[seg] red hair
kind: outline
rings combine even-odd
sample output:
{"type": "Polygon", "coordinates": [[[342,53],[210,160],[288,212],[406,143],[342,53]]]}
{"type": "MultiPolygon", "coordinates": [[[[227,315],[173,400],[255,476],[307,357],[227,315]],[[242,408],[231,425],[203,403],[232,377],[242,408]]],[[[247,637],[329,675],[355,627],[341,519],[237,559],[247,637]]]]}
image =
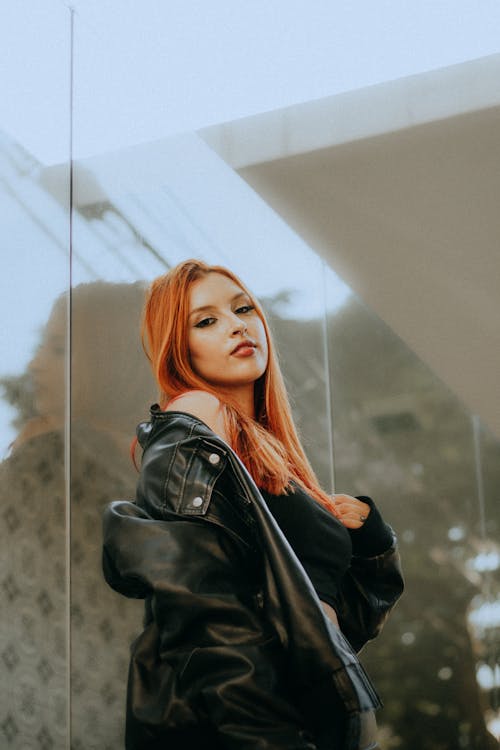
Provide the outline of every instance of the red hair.
{"type": "Polygon", "coordinates": [[[227,433],[231,445],[260,487],[273,494],[286,494],[292,480],[297,481],[318,501],[329,510],[333,511],[333,501],[320,487],[300,442],[293,420],[286,389],[269,328],[262,307],[237,276],[226,268],[192,259],[183,262],[152,282],[145,304],[142,327],[142,341],[160,390],[160,407],[165,408],[171,399],[191,390],[203,390],[216,396],[222,405],[227,433]],[[243,414],[236,403],[194,372],[191,365],[188,347],[189,292],[192,284],[211,273],[218,273],[230,279],[248,295],[264,326],[268,347],[268,363],[265,373],[256,382],[254,392],[255,420],[243,414]]]}

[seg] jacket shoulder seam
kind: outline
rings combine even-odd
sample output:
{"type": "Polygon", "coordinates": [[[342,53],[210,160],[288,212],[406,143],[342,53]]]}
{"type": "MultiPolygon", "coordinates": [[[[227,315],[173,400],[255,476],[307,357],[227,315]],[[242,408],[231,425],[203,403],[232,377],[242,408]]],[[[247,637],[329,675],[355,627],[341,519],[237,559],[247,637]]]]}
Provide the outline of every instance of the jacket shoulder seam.
{"type": "MultiPolygon", "coordinates": [[[[175,442],[173,451],[166,473],[162,489],[162,510],[164,518],[168,511],[167,502],[167,487],[170,479],[172,468],[176,458],[179,445],[185,440],[191,438],[195,428],[195,423],[189,427],[189,434],[181,440],[175,442]]],[[[184,491],[186,480],[186,472],[183,477],[181,490],[180,493],[180,498],[182,498],[184,491]]]]}

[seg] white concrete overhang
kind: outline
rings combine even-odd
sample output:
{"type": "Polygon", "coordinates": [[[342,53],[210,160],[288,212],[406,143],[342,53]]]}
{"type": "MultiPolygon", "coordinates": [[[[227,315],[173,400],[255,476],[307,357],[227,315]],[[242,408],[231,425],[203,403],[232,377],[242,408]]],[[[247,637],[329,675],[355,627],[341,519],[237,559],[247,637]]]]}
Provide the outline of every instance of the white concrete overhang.
{"type": "Polygon", "coordinates": [[[500,54],[477,60],[204,129],[199,134],[296,231],[461,399],[467,408],[500,436],[500,54]]]}

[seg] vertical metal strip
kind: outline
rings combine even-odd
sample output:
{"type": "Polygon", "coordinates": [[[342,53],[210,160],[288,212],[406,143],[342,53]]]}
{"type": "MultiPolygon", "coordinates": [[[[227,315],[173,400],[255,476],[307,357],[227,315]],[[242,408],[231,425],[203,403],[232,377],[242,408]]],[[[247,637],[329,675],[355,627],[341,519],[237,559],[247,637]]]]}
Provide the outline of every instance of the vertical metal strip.
{"type": "Polygon", "coordinates": [[[72,347],[72,295],[73,277],[72,272],[73,250],[73,208],[74,186],[73,139],[74,83],[74,9],[68,5],[70,13],[69,84],[69,254],[69,286],[67,298],[66,360],[65,389],[66,408],[65,413],[65,439],[64,443],[65,465],[65,497],[66,519],[65,527],[66,541],[65,559],[66,567],[66,651],[67,655],[66,668],[66,722],[67,750],[71,748],[71,597],[71,406],[72,386],[71,379],[72,347]]]}
{"type": "Polygon", "coordinates": [[[335,492],[335,473],[334,450],[333,417],[333,406],[331,392],[330,350],[328,339],[328,316],[327,293],[327,279],[328,269],[325,260],[321,258],[322,274],[323,314],[322,328],[323,338],[323,353],[324,361],[327,421],[328,438],[328,442],[330,461],[330,493],[335,492]]]}
{"type": "MultiPolygon", "coordinates": [[[[472,415],[471,419],[473,431],[474,459],[475,466],[477,494],[479,507],[479,523],[480,535],[483,541],[487,540],[485,495],[481,443],[481,423],[478,415],[472,415]]],[[[494,678],[494,682],[491,692],[491,705],[493,710],[498,712],[500,707],[500,687],[497,680],[498,659],[499,647],[498,640],[493,636],[483,638],[488,651],[491,647],[489,658],[486,661],[494,678]]],[[[487,570],[482,573],[483,581],[484,602],[494,606],[498,598],[495,588],[493,570],[487,570]]]]}

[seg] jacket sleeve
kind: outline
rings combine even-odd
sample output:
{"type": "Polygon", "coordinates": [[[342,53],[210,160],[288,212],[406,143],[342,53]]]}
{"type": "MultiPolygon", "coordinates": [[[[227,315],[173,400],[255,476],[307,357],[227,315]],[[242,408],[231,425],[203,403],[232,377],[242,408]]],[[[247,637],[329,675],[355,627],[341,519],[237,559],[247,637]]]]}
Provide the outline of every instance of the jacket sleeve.
{"type": "Polygon", "coordinates": [[[287,696],[282,649],[276,634],[264,625],[256,607],[252,606],[252,590],[241,574],[242,543],[221,526],[201,518],[171,514],[168,520],[154,518],[132,502],[118,501],[109,505],[104,514],[104,541],[103,564],[105,577],[110,586],[127,596],[148,598],[152,615],[147,637],[136,645],[130,675],[134,695],[128,699],[134,720],[160,736],[171,726],[181,726],[202,720],[216,728],[221,747],[234,750],[314,750],[315,746],[302,725],[302,717],[287,696]]]}
{"type": "Polygon", "coordinates": [[[390,612],[403,592],[404,584],[396,538],[391,528],[392,544],[382,553],[368,557],[358,554],[353,555],[350,567],[341,581],[337,613],[340,628],[355,651],[359,652],[366,643],[378,635],[390,612]]]}

